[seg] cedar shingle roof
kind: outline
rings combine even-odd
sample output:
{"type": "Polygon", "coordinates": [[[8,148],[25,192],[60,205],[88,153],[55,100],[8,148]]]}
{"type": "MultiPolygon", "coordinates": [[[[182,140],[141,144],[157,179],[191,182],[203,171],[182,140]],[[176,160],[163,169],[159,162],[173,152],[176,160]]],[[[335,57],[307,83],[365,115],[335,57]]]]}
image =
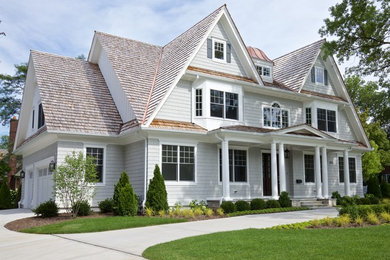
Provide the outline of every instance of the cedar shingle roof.
{"type": "Polygon", "coordinates": [[[150,127],[153,128],[165,129],[174,130],[182,130],[200,132],[207,132],[207,129],[204,128],[194,123],[170,120],[159,119],[155,119],[151,122],[150,127]]]}
{"type": "Polygon", "coordinates": [[[275,80],[288,87],[293,91],[298,92],[303,85],[306,77],[309,73],[312,66],[313,65],[322,45],[325,40],[323,39],[303,47],[273,60],[274,62],[273,75],[275,80]]]}
{"type": "Polygon", "coordinates": [[[48,131],[56,131],[79,132],[93,134],[115,135],[120,129],[122,121],[98,65],[76,59],[54,55],[36,51],[31,51],[31,58],[35,69],[37,82],[45,115],[45,123],[48,131]]]}

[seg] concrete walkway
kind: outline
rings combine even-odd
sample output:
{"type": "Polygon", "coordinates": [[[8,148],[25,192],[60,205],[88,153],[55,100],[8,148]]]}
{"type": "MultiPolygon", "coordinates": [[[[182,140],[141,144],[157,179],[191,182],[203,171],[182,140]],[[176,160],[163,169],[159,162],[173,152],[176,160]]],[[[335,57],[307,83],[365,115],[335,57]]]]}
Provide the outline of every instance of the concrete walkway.
{"type": "Polygon", "coordinates": [[[243,216],[211,220],[190,222],[121,230],[93,233],[76,234],[54,235],[37,235],[23,234],[6,230],[3,226],[6,222],[19,218],[33,215],[27,211],[20,210],[8,215],[0,211],[0,222],[1,226],[0,233],[0,259],[33,259],[37,258],[41,259],[52,258],[60,259],[83,258],[105,259],[109,258],[116,259],[141,259],[142,252],[147,248],[157,244],[187,237],[206,234],[223,231],[237,230],[249,228],[264,228],[282,224],[301,222],[309,220],[323,218],[327,216],[333,217],[337,216],[337,211],[333,208],[305,211],[243,216]]]}

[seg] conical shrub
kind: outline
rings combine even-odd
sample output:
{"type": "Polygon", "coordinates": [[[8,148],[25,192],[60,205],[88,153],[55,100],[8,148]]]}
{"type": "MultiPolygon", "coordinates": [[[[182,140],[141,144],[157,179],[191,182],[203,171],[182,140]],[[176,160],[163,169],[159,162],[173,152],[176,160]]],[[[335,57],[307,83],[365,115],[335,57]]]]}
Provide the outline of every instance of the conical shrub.
{"type": "Polygon", "coordinates": [[[151,180],[148,189],[146,199],[146,207],[149,208],[153,209],[154,212],[157,212],[161,210],[168,210],[167,194],[164,180],[162,174],[161,174],[159,166],[156,164],[154,172],[154,176],[151,180]]]}
{"type": "Polygon", "coordinates": [[[129,178],[125,170],[121,175],[119,180],[114,189],[113,201],[114,207],[113,207],[115,215],[136,215],[138,207],[138,202],[137,197],[130,183],[129,178]]]}
{"type": "Polygon", "coordinates": [[[7,209],[11,208],[11,195],[9,187],[8,187],[6,179],[5,178],[2,182],[1,180],[0,195],[0,209],[7,209]]]}

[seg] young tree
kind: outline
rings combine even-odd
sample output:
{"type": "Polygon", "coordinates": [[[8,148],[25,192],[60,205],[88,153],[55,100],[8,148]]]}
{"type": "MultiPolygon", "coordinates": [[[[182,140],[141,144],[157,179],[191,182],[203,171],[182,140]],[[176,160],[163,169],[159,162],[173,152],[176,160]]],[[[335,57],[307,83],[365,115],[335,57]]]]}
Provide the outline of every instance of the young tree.
{"type": "Polygon", "coordinates": [[[0,209],[7,209],[11,208],[11,197],[10,190],[7,184],[7,180],[5,178],[1,181],[0,182],[0,209]]]}
{"type": "Polygon", "coordinates": [[[132,186],[130,184],[129,178],[125,170],[121,175],[119,180],[117,184],[115,185],[113,198],[114,204],[114,210],[115,214],[123,216],[124,215],[129,215],[133,216],[137,214],[138,206],[138,200],[136,195],[133,190],[132,186]]]}
{"type": "Polygon", "coordinates": [[[164,180],[162,174],[160,173],[160,169],[158,165],[156,164],[154,172],[154,176],[152,180],[150,182],[146,198],[146,207],[153,209],[154,212],[157,212],[161,210],[168,210],[167,194],[164,180]]]}
{"type": "Polygon", "coordinates": [[[95,158],[88,156],[86,158],[82,152],[77,153],[72,151],[72,154],[65,157],[64,163],[55,169],[53,178],[54,180],[54,194],[63,204],[68,211],[72,210],[73,217],[76,217],[78,213],[81,203],[76,203],[80,201],[88,201],[92,199],[95,193],[95,184],[97,180],[95,158]]]}
{"type": "Polygon", "coordinates": [[[350,68],[350,72],[355,72],[364,75],[372,75],[378,77],[381,84],[385,81],[389,82],[390,64],[390,4],[390,0],[345,0],[329,8],[331,18],[324,19],[325,25],[319,30],[320,36],[334,36],[338,38],[324,44],[323,49],[326,55],[335,54],[339,61],[343,62],[353,57],[358,57],[359,61],[358,66],[350,68]]]}

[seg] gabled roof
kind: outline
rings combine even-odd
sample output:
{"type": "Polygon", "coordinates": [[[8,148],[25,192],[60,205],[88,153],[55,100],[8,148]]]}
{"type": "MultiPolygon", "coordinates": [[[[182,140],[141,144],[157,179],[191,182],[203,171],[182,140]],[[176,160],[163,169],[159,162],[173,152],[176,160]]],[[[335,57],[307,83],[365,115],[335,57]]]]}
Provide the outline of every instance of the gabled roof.
{"type": "Polygon", "coordinates": [[[298,49],[273,60],[274,64],[274,79],[284,85],[289,87],[292,91],[299,92],[305,81],[317,57],[320,52],[322,44],[326,41],[323,39],[298,49]]]}
{"type": "Polygon", "coordinates": [[[31,51],[31,61],[35,69],[36,79],[45,116],[45,123],[48,131],[80,132],[94,134],[113,135],[117,134],[121,127],[122,121],[103,77],[98,66],[98,65],[72,58],[54,55],[36,51],[31,51]]]}

